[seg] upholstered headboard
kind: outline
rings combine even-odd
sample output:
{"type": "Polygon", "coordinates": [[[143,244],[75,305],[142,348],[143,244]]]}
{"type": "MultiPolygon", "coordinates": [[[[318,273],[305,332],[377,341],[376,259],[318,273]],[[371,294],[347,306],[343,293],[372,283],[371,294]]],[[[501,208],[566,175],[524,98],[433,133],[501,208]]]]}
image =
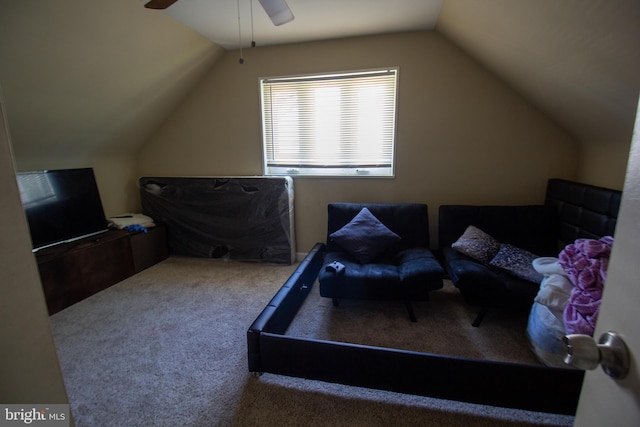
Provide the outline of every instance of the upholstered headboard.
{"type": "Polygon", "coordinates": [[[553,207],[558,211],[559,229],[559,239],[562,245],[569,244],[580,238],[597,238],[614,235],[622,192],[617,190],[569,181],[562,179],[550,179],[548,183],[545,204],[553,207]]]}

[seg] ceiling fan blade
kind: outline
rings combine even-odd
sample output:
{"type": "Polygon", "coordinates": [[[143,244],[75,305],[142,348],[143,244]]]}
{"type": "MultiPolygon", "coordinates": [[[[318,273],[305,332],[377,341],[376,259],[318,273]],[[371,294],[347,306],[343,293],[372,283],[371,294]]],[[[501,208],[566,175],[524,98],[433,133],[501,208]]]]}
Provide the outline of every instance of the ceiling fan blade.
{"type": "Polygon", "coordinates": [[[144,5],[145,8],[161,10],[167,8],[177,1],[178,0],[151,0],[144,5]]]}
{"type": "Polygon", "coordinates": [[[272,21],[274,25],[279,26],[289,22],[293,20],[294,16],[287,4],[285,0],[258,0],[261,4],[265,11],[272,21]]]}

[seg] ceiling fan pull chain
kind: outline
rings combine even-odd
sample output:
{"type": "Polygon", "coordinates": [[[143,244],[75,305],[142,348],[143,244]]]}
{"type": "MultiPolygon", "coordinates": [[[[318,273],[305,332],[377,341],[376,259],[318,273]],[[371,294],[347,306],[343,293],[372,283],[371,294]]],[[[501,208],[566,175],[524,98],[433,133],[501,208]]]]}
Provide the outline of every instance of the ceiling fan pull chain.
{"type": "Polygon", "coordinates": [[[256,47],[256,45],[254,35],[254,30],[253,11],[253,0],[250,0],[251,21],[251,47],[256,47]]]}
{"type": "Polygon", "coordinates": [[[242,44],[241,30],[240,9],[240,0],[237,0],[238,23],[238,33],[240,49],[240,54],[239,63],[242,64],[244,63],[243,53],[242,44]]]}

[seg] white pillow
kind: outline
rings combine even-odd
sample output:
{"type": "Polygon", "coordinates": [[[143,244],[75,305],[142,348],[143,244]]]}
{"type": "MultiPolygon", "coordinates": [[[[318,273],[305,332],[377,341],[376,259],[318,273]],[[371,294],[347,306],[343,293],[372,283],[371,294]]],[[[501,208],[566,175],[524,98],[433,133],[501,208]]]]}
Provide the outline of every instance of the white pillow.
{"type": "Polygon", "coordinates": [[[563,311],[569,299],[571,292],[574,287],[571,281],[566,276],[558,274],[552,274],[544,277],[541,283],[537,296],[535,297],[535,301],[550,308],[548,309],[563,311]]]}
{"type": "Polygon", "coordinates": [[[559,262],[559,258],[555,257],[539,257],[532,261],[533,268],[540,273],[544,275],[551,274],[555,274],[566,275],[565,271],[559,262]]]}
{"type": "Polygon", "coordinates": [[[560,318],[562,318],[562,312],[568,301],[571,293],[574,286],[563,268],[560,264],[558,258],[552,257],[541,257],[534,260],[532,263],[533,268],[544,276],[541,282],[539,291],[535,299],[535,301],[547,307],[553,311],[560,311],[560,318]]]}

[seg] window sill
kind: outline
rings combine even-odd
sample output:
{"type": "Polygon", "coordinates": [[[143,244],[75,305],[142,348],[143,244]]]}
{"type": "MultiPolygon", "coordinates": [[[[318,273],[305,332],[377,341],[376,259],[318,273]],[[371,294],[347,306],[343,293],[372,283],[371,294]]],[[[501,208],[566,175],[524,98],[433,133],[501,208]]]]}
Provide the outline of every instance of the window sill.
{"type": "Polygon", "coordinates": [[[280,167],[269,167],[264,173],[265,176],[281,176],[304,177],[332,177],[355,178],[394,178],[394,174],[391,167],[373,168],[302,168],[280,167]]]}

